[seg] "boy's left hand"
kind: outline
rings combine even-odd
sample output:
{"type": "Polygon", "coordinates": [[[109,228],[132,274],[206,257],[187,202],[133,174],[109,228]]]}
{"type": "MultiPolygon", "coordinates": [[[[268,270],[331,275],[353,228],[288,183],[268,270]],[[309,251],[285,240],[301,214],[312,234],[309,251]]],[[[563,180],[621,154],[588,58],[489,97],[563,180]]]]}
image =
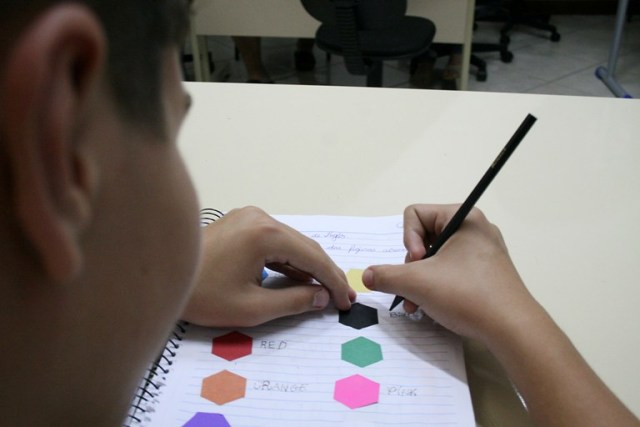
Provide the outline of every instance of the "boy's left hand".
{"type": "Polygon", "coordinates": [[[275,220],[258,208],[248,207],[231,211],[222,218],[204,229],[202,261],[198,278],[182,317],[186,321],[206,326],[253,326],[280,317],[325,308],[331,298],[338,309],[347,310],[357,294],[348,285],[344,272],[334,263],[317,243],[290,227],[275,220]],[[269,289],[261,286],[262,272],[266,266],[302,283],[283,288],[269,289]],[[310,283],[312,278],[321,284],[310,283]]]}

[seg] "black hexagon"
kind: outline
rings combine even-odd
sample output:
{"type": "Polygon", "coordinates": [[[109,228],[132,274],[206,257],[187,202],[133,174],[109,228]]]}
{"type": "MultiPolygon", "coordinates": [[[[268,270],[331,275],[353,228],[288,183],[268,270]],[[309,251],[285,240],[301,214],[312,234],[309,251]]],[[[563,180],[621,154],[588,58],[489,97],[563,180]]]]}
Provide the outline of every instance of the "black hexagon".
{"type": "Polygon", "coordinates": [[[353,303],[349,311],[339,311],[339,322],[347,326],[357,329],[362,329],[373,325],[378,324],[378,314],[375,308],[358,303],[353,303]]]}

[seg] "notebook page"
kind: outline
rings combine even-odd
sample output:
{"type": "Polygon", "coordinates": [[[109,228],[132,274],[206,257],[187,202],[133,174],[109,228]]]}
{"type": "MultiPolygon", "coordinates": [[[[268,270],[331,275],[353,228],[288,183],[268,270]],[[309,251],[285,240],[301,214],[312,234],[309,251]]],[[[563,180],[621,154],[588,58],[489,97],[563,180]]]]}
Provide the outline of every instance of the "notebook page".
{"type": "MultiPolygon", "coordinates": [[[[358,329],[353,327],[352,319],[341,319],[336,308],[279,319],[254,328],[218,329],[189,326],[168,374],[158,379],[155,410],[145,415],[143,424],[151,426],[266,426],[328,426],[336,423],[357,426],[426,426],[475,426],[465,373],[461,340],[427,318],[409,317],[399,309],[387,311],[394,296],[373,292],[358,293],[358,302],[365,311],[356,318],[358,329]]],[[[400,216],[382,217],[279,216],[277,218],[319,242],[345,272],[363,269],[372,264],[403,262],[405,251],[402,245],[402,220],[400,216]]],[[[265,281],[277,284],[281,279],[274,273],[265,281]]]]}

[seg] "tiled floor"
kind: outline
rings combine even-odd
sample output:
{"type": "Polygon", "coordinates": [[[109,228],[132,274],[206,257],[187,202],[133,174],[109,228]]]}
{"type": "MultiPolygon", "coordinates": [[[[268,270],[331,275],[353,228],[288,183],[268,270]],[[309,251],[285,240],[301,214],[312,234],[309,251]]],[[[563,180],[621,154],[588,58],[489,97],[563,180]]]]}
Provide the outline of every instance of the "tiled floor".
{"type": "MultiPolygon", "coordinates": [[[[498,53],[486,53],[477,55],[488,61],[488,79],[484,82],[476,81],[473,68],[469,81],[469,89],[479,91],[512,92],[613,97],[612,93],[594,74],[596,68],[607,64],[614,26],[615,16],[574,16],[560,15],[552,17],[551,23],[557,26],[562,38],[559,42],[552,42],[544,32],[519,26],[511,34],[510,49],[514,55],[512,63],[501,63],[498,53]]],[[[365,86],[364,77],[348,74],[340,58],[334,56],[328,63],[324,54],[316,48],[315,53],[317,64],[314,72],[298,73],[293,66],[293,52],[295,48],[295,39],[267,38],[263,40],[263,60],[268,71],[276,84],[323,84],[365,86]]],[[[619,83],[634,97],[640,97],[640,18],[636,16],[632,21],[625,24],[621,52],[617,64],[616,76],[619,83]]],[[[208,41],[215,63],[214,80],[236,82],[244,82],[246,78],[243,62],[234,60],[234,45],[229,37],[210,37],[208,41]]],[[[384,86],[405,88],[414,87],[410,80],[407,61],[387,61],[384,67],[384,86]]],[[[500,24],[480,23],[474,35],[474,41],[498,41],[500,24]]],[[[436,76],[444,66],[445,57],[436,61],[436,76]]]]}

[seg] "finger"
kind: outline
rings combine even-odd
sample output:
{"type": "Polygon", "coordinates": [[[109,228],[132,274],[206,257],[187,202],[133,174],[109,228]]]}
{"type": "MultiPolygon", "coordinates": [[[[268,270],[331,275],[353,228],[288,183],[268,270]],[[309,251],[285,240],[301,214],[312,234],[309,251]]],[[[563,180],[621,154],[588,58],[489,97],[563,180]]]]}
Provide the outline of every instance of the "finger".
{"type": "Polygon", "coordinates": [[[277,233],[273,239],[268,239],[271,245],[268,252],[274,254],[267,259],[268,264],[272,262],[286,264],[310,275],[327,288],[337,308],[341,310],[346,310],[350,308],[351,302],[355,297],[355,292],[349,286],[345,274],[330,258],[318,243],[285,225],[284,233],[277,233]]]}
{"type": "Polygon", "coordinates": [[[269,269],[280,273],[294,280],[307,282],[313,279],[309,274],[291,266],[278,263],[269,263],[265,266],[269,269]]]}
{"type": "MultiPolygon", "coordinates": [[[[378,285],[384,281],[395,280],[393,279],[385,278],[383,273],[380,272],[383,271],[388,267],[386,266],[381,266],[377,267],[372,267],[363,273],[363,282],[367,288],[374,289],[376,278],[376,274],[373,270],[377,270],[377,275],[378,285]],[[368,270],[371,270],[368,274],[367,272],[368,270]]],[[[416,312],[419,306],[410,300],[405,298],[403,302],[403,308],[406,312],[411,314],[416,312]]],[[[382,288],[376,290],[386,292],[382,289],[386,286],[383,283],[382,288]]],[[[394,292],[397,295],[401,295],[400,291],[394,292]]]]}
{"type": "Polygon", "coordinates": [[[310,285],[299,285],[275,289],[257,288],[247,300],[247,304],[256,315],[251,317],[252,323],[259,324],[278,318],[303,313],[310,311],[316,311],[324,309],[328,304],[330,300],[330,295],[328,291],[324,286],[308,284],[310,285]]]}
{"type": "Polygon", "coordinates": [[[444,228],[448,224],[460,205],[422,205],[412,205],[406,208],[404,214],[404,243],[409,252],[410,259],[414,261],[422,259],[427,251],[427,247],[444,228]]]}
{"type": "Polygon", "coordinates": [[[421,286],[424,279],[416,267],[417,263],[409,263],[398,265],[381,265],[368,267],[363,274],[363,283],[368,289],[402,296],[413,301],[417,300],[418,291],[417,287],[421,286]]]}
{"type": "Polygon", "coordinates": [[[426,250],[425,244],[427,236],[427,229],[423,223],[418,212],[419,206],[413,205],[406,208],[404,214],[404,236],[403,238],[405,247],[408,251],[406,259],[409,261],[418,260],[424,257],[426,250]]]}
{"type": "Polygon", "coordinates": [[[416,312],[419,308],[418,305],[409,300],[405,299],[403,302],[403,307],[406,313],[412,314],[416,312]]]}

